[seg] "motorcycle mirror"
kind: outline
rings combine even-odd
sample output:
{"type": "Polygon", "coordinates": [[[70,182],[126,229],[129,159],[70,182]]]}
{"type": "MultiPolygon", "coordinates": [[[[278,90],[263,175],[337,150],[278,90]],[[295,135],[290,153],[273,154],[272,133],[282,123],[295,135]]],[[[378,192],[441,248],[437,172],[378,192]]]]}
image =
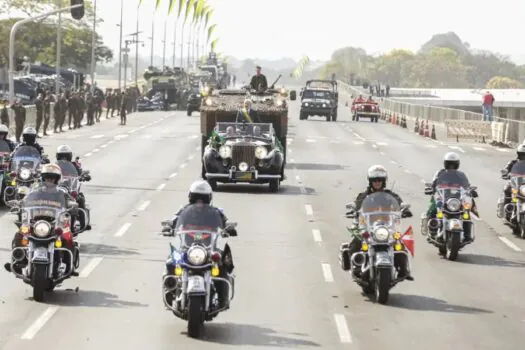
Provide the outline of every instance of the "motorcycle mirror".
{"type": "Polygon", "coordinates": [[[355,209],[355,203],[349,203],[347,204],[346,205],[346,209],[355,209]]]}
{"type": "Polygon", "coordinates": [[[471,186],[470,190],[473,191],[477,190],[478,187],[476,186],[471,186]]]}
{"type": "Polygon", "coordinates": [[[401,205],[401,209],[404,210],[408,209],[412,206],[411,205],[406,203],[402,203],[401,205]]]}
{"type": "Polygon", "coordinates": [[[228,222],[227,226],[225,227],[230,228],[236,228],[238,224],[239,223],[233,222],[228,222]]]}
{"type": "Polygon", "coordinates": [[[233,226],[227,226],[224,231],[227,234],[222,236],[226,237],[230,236],[232,237],[236,237],[237,235],[237,233],[233,226]]]}
{"type": "Polygon", "coordinates": [[[433,192],[431,188],[425,188],[425,192],[424,190],[425,195],[431,195],[433,192]]]}
{"type": "Polygon", "coordinates": [[[505,175],[509,172],[505,169],[501,169],[500,172],[502,175],[505,175]]]}
{"type": "Polygon", "coordinates": [[[168,226],[166,227],[171,227],[172,223],[172,221],[168,220],[165,220],[161,221],[161,226],[165,227],[168,226]]]}
{"type": "Polygon", "coordinates": [[[424,183],[425,187],[428,187],[426,188],[431,187],[432,187],[432,183],[426,182],[425,181],[425,185],[424,183]]]}

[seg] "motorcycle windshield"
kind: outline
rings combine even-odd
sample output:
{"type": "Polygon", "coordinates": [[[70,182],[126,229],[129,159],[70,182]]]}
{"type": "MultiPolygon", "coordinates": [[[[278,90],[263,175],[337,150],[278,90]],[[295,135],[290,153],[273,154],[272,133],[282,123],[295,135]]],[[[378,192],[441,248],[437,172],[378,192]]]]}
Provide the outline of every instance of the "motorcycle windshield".
{"type": "Polygon", "coordinates": [[[68,192],[77,191],[78,193],[79,183],[79,177],[69,176],[64,176],[66,177],[62,177],[59,186],[66,188],[68,192]]]}
{"type": "Polygon", "coordinates": [[[40,187],[30,192],[24,197],[22,205],[24,208],[39,207],[45,207],[50,209],[59,210],[65,210],[67,207],[67,201],[65,196],[62,192],[55,189],[47,189],[40,187]]]}
{"type": "Polygon", "coordinates": [[[11,153],[11,151],[8,143],[4,140],[0,140],[0,154],[11,153]]]}
{"type": "Polygon", "coordinates": [[[14,152],[11,163],[11,171],[17,171],[23,168],[27,168],[35,171],[40,164],[41,160],[41,157],[37,149],[31,146],[21,146],[14,152]]]}
{"type": "Polygon", "coordinates": [[[79,175],[77,170],[75,166],[70,162],[67,162],[61,161],[56,163],[60,168],[62,173],[63,178],[64,177],[78,177],[79,175]]]}
{"type": "Polygon", "coordinates": [[[202,245],[207,247],[212,245],[219,229],[223,227],[222,217],[217,209],[208,205],[202,204],[196,204],[186,207],[178,217],[175,231],[181,238],[183,246],[190,246],[194,244],[202,245]]]}
{"type": "Polygon", "coordinates": [[[456,198],[460,199],[462,194],[462,190],[468,189],[470,187],[469,182],[466,176],[463,172],[454,170],[446,170],[439,175],[436,182],[436,189],[439,194],[446,199],[451,198],[456,198]]]}
{"type": "Polygon", "coordinates": [[[369,195],[365,198],[361,206],[360,213],[360,226],[370,231],[371,231],[374,226],[384,226],[393,230],[400,224],[401,212],[401,208],[397,199],[391,194],[384,192],[377,192],[369,195]]]}
{"type": "Polygon", "coordinates": [[[523,185],[525,185],[525,161],[519,161],[514,164],[510,172],[510,177],[512,187],[517,188],[523,185]]]}
{"type": "Polygon", "coordinates": [[[31,206],[22,208],[21,216],[23,224],[29,225],[34,222],[40,220],[45,220],[50,222],[56,219],[60,214],[65,212],[65,209],[59,209],[46,206],[31,206]]]}

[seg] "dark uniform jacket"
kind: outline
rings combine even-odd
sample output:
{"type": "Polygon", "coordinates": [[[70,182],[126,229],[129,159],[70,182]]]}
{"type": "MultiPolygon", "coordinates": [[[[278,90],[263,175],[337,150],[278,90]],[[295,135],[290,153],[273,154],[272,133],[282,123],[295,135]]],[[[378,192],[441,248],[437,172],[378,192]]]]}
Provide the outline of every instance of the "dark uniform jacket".
{"type": "Polygon", "coordinates": [[[252,76],[250,84],[251,89],[256,90],[264,90],[268,89],[268,84],[265,75],[261,74],[260,75],[256,75],[252,76]],[[261,86],[261,88],[258,87],[261,86]]]}

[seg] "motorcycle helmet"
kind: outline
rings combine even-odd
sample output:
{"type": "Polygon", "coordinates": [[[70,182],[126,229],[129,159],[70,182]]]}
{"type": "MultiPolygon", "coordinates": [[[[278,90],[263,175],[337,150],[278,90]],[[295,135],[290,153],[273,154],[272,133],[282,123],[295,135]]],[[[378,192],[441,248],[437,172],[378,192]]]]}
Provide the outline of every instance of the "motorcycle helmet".
{"type": "Polygon", "coordinates": [[[58,184],[62,176],[62,174],[61,170],[59,166],[55,164],[46,164],[42,166],[41,175],[43,181],[47,180],[48,179],[52,179],[56,185],[57,184],[58,184]]]}
{"type": "Polygon", "coordinates": [[[31,127],[27,127],[23,130],[22,137],[23,141],[27,144],[30,145],[34,144],[36,142],[37,132],[35,128],[31,127]]]}
{"type": "Polygon", "coordinates": [[[73,153],[71,147],[68,145],[59,145],[61,146],[57,147],[56,155],[56,159],[57,161],[61,160],[65,160],[71,162],[73,158],[73,153]]]}
{"type": "Polygon", "coordinates": [[[211,204],[213,191],[211,187],[207,181],[199,180],[192,183],[189,190],[189,203],[194,204],[199,201],[201,201],[207,204],[211,204]]]}
{"type": "Polygon", "coordinates": [[[460,163],[460,158],[458,154],[454,152],[449,152],[445,154],[444,159],[444,168],[447,170],[455,170],[459,169],[460,163]]]}
{"type": "Polygon", "coordinates": [[[371,187],[373,182],[380,181],[382,181],[382,188],[385,188],[388,177],[388,173],[386,169],[381,165],[373,165],[368,169],[367,174],[369,185],[371,187]]]}
{"type": "Polygon", "coordinates": [[[518,160],[525,160],[525,143],[518,145],[516,152],[517,152],[517,156],[518,160]]]}

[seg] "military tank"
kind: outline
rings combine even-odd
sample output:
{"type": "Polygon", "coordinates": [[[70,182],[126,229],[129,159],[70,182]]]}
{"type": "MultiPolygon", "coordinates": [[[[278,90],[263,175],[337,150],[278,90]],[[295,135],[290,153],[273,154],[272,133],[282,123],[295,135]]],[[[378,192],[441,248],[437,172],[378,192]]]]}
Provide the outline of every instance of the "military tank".
{"type": "Polygon", "coordinates": [[[244,100],[248,98],[252,100],[252,108],[256,111],[261,123],[272,123],[277,137],[283,148],[284,160],[286,164],[286,158],[288,123],[288,106],[286,96],[282,89],[277,89],[273,88],[281,76],[279,76],[271,86],[265,91],[257,92],[246,87],[239,89],[233,89],[215,90],[210,93],[204,98],[200,109],[201,139],[201,153],[202,155],[212,135],[217,122],[235,122],[239,109],[243,107],[244,100]]]}

